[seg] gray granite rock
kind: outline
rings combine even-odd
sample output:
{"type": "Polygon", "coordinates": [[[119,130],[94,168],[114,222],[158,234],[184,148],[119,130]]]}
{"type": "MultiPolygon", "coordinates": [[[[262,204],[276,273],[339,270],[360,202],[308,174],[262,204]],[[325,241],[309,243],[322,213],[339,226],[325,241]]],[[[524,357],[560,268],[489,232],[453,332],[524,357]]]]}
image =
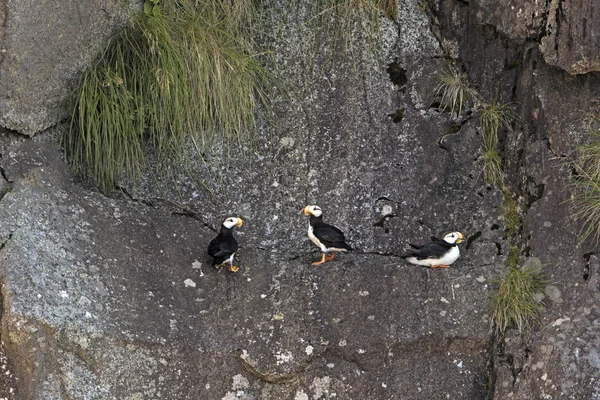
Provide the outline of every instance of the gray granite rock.
{"type": "MultiPolygon", "coordinates": [[[[214,232],[196,220],[123,199],[108,198],[81,186],[67,171],[55,144],[29,141],[11,145],[3,166],[14,187],[0,202],[0,236],[2,240],[3,312],[2,335],[13,372],[18,376],[16,398],[55,399],[132,399],[233,398],[262,399],[333,398],[384,398],[400,394],[407,399],[445,399],[448,395],[479,399],[486,390],[476,382],[487,378],[490,336],[489,320],[484,308],[490,288],[476,280],[479,274],[489,275],[496,267],[466,252],[450,271],[430,270],[405,264],[400,258],[364,252],[343,255],[320,267],[309,263],[316,257],[306,239],[301,240],[299,256],[290,257],[283,239],[264,248],[255,232],[260,221],[249,218],[237,234],[241,244],[238,260],[241,270],[236,274],[210,267],[204,251],[214,232]]],[[[304,221],[289,216],[289,229],[304,237],[304,221]]]]}
{"type": "Polygon", "coordinates": [[[0,0],[0,126],[28,135],[34,135],[57,123],[68,116],[67,104],[81,73],[99,53],[111,35],[126,22],[132,10],[140,8],[141,2],[137,0],[126,1],[110,0],[104,2],[84,1],[25,2],[18,0],[0,0]]]}

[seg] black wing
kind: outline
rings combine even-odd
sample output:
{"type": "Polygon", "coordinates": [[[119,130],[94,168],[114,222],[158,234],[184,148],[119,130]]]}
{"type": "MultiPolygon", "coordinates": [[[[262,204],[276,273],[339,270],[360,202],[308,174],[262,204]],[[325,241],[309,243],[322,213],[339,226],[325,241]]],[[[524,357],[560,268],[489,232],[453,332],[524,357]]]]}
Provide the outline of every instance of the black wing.
{"type": "Polygon", "coordinates": [[[443,256],[448,250],[452,245],[442,241],[435,242],[431,242],[419,247],[419,248],[404,255],[401,257],[415,257],[420,260],[431,258],[439,258],[443,256]]]}
{"type": "MultiPolygon", "coordinates": [[[[409,246],[415,249],[420,249],[428,245],[432,243],[428,243],[424,245],[417,245],[410,243],[409,242],[409,246]]],[[[430,239],[432,242],[445,243],[442,239],[440,239],[435,236],[431,236],[430,239]]]]}
{"type": "Polygon", "coordinates": [[[345,243],[345,237],[343,232],[338,228],[332,225],[324,223],[319,224],[313,228],[313,233],[325,246],[330,247],[345,248],[351,251],[351,247],[345,243]]]}
{"type": "Polygon", "coordinates": [[[213,261],[214,264],[220,264],[236,252],[238,248],[238,244],[236,240],[232,237],[227,238],[220,236],[218,236],[210,242],[208,247],[207,252],[214,260],[213,261]]]}

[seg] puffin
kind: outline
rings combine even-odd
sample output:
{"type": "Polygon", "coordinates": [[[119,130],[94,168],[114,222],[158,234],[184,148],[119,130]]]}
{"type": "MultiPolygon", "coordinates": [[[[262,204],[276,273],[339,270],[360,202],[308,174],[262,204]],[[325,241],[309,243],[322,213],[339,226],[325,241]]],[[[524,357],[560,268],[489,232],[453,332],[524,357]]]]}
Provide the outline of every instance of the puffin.
{"type": "Polygon", "coordinates": [[[211,265],[215,266],[215,268],[219,269],[227,263],[229,264],[228,270],[232,272],[236,272],[240,269],[233,264],[234,255],[238,248],[238,243],[233,234],[234,227],[240,227],[244,224],[242,218],[229,217],[223,221],[219,234],[210,241],[207,252],[213,259],[211,265]]]}
{"type": "Polygon", "coordinates": [[[408,253],[401,256],[409,262],[416,265],[427,266],[431,268],[447,268],[459,258],[460,252],[457,245],[464,240],[464,235],[460,232],[457,231],[446,234],[441,240],[433,236],[431,238],[432,241],[423,245],[408,244],[415,250],[406,251],[408,253]]]}
{"type": "Polygon", "coordinates": [[[316,261],[311,264],[317,265],[333,259],[338,251],[344,252],[353,250],[345,241],[344,233],[336,227],[322,221],[322,212],[321,208],[315,205],[307,205],[302,209],[302,213],[309,216],[308,236],[315,245],[320,248],[322,252],[322,256],[320,261],[316,261]],[[332,254],[329,256],[325,254],[330,253],[332,254]]]}

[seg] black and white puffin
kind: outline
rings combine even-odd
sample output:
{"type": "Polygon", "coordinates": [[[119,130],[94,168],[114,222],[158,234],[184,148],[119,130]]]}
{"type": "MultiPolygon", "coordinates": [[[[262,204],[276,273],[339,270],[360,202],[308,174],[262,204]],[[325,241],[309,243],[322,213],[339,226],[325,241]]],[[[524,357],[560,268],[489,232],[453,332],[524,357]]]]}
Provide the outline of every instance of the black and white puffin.
{"type": "Polygon", "coordinates": [[[322,257],[320,261],[313,262],[314,266],[333,259],[338,251],[342,252],[351,251],[352,249],[345,241],[344,233],[336,227],[323,222],[322,217],[322,212],[321,208],[315,205],[309,205],[303,208],[302,213],[309,216],[308,236],[313,243],[321,249],[322,253],[322,257]],[[331,256],[327,256],[326,253],[331,253],[331,256]]]}
{"type": "Polygon", "coordinates": [[[238,243],[233,234],[234,227],[239,227],[243,225],[243,221],[241,218],[229,217],[223,221],[219,234],[209,243],[207,253],[213,258],[211,266],[212,265],[219,269],[229,262],[229,271],[236,272],[240,269],[233,265],[234,255],[238,248],[238,243]]]}
{"type": "Polygon", "coordinates": [[[446,234],[442,240],[432,237],[432,241],[421,246],[410,244],[414,249],[401,256],[409,262],[416,265],[427,266],[433,268],[447,268],[459,258],[460,252],[457,244],[464,240],[464,235],[459,231],[446,234]]]}

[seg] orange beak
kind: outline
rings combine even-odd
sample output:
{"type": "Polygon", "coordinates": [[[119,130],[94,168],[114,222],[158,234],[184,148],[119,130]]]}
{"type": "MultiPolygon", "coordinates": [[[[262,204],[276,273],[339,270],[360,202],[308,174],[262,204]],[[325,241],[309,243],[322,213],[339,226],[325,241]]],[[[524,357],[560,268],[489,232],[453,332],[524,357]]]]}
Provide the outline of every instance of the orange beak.
{"type": "Polygon", "coordinates": [[[244,221],[240,218],[238,218],[238,222],[236,224],[237,227],[241,227],[243,225],[244,221]]]}
{"type": "Polygon", "coordinates": [[[310,215],[309,206],[305,206],[302,211],[302,213],[306,215],[310,215]]]}

